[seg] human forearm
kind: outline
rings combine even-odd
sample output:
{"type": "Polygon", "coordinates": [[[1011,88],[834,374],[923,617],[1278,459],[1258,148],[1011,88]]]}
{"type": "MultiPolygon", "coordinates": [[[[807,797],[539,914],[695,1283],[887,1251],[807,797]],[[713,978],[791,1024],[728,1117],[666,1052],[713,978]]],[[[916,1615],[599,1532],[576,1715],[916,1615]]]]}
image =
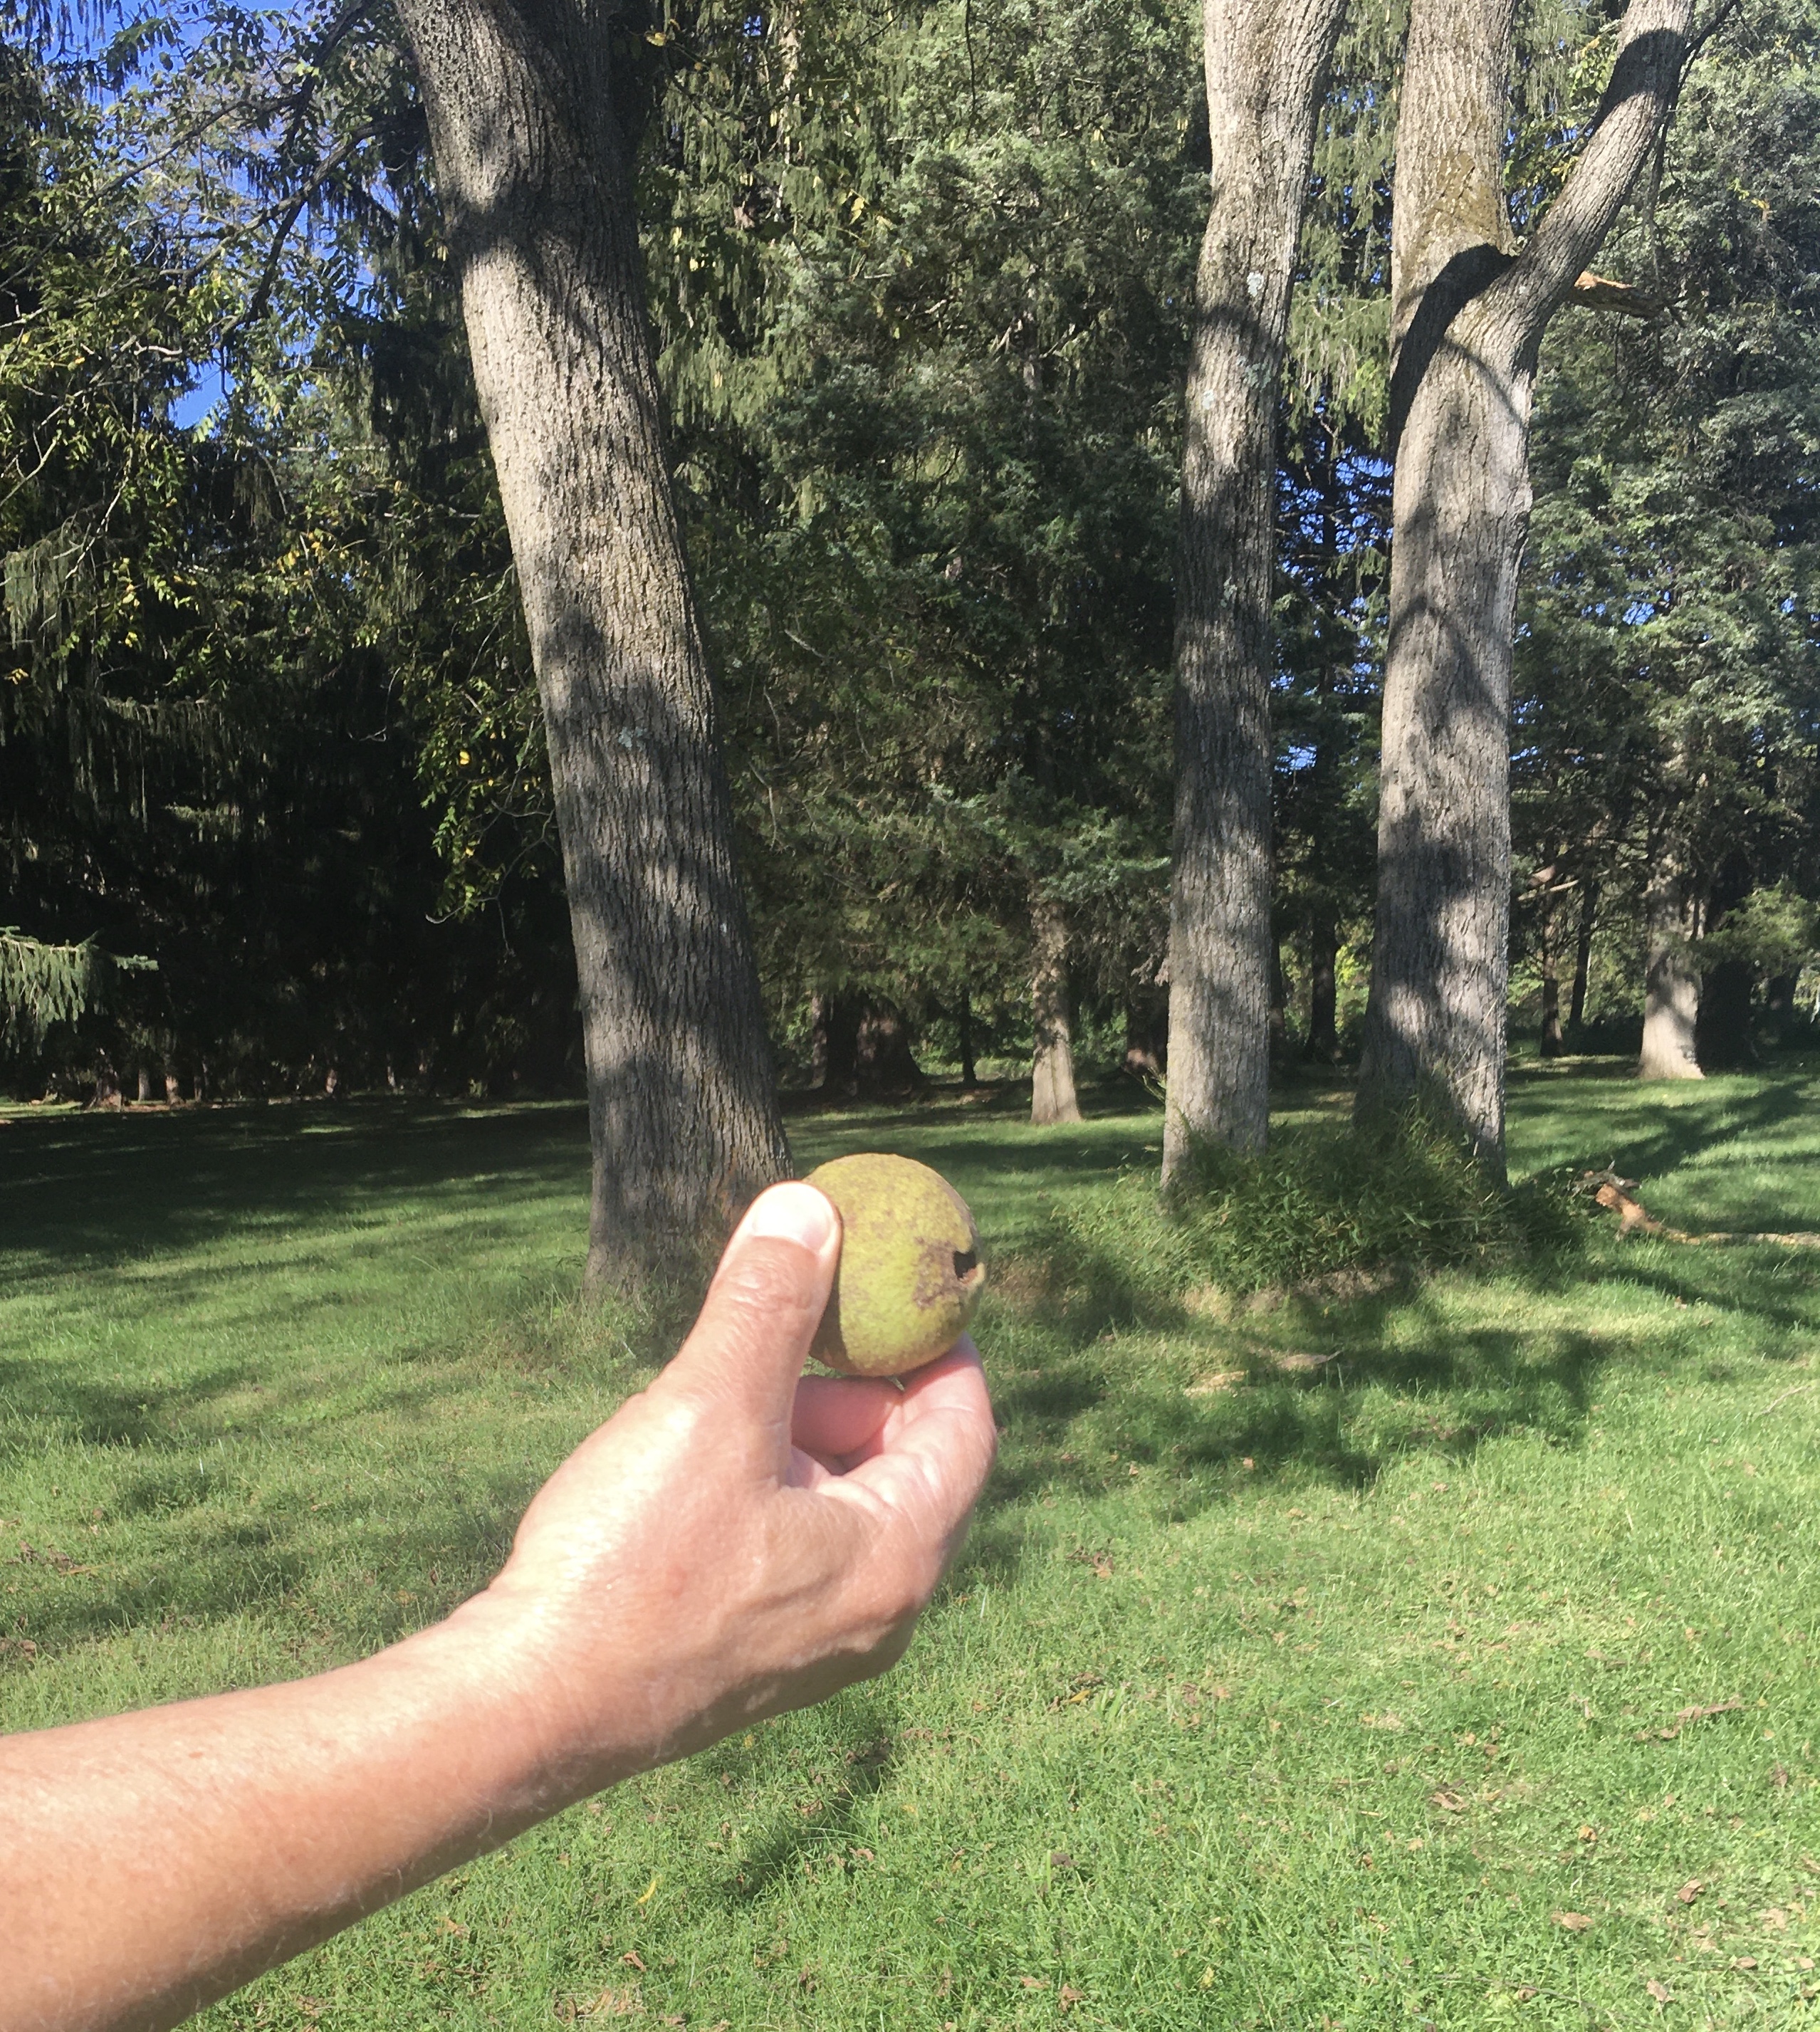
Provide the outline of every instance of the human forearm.
{"type": "Polygon", "coordinates": [[[240,1983],[568,1802],[562,1789],[580,1774],[553,1756],[513,1638],[484,1596],[450,1620],[367,1660],[316,1678],[0,1741],[0,2029],[20,2032],[170,2026],[240,1983]]]}
{"type": "Polygon", "coordinates": [[[799,1183],[762,1195],[731,1245],[694,1331],[670,1367],[581,1445],[538,1493],[495,1583],[443,1623],[364,1663],[314,1679],[0,1742],[0,2032],[135,2032],[172,2025],[217,1995],[582,1795],[886,1667],[899,1655],[955,1546],[992,1458],[993,1426],[977,1355],[965,1345],[898,1387],[874,1380],[798,1379],[832,1279],[839,1238],[829,1203],[799,1183]]]}

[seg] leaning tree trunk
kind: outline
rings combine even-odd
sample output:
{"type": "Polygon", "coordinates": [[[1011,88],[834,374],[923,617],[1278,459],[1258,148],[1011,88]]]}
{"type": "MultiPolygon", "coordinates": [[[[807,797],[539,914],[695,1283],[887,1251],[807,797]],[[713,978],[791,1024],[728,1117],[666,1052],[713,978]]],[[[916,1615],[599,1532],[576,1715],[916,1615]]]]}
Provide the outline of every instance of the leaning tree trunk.
{"type": "Polygon", "coordinates": [[[788,1167],[750,939],[734,866],[730,800],[716,746],[715,708],[673,494],[647,319],[633,189],[633,148],[650,96],[643,39],[582,0],[400,0],[421,84],[475,372],[519,578],[545,723],[580,985],[593,1156],[589,1279],[626,1277],[719,1238],[748,1197],[788,1167]]]}
{"type": "Polygon", "coordinates": [[[1463,1131],[1489,1169],[1503,1173],[1509,891],[1508,722],[1516,583],[1530,500],[1527,437],[1537,357],[1544,329],[1598,247],[1668,116],[1687,45],[1692,0],[1632,0],[1620,28],[1617,59],[1590,142],[1523,252],[1512,255],[1501,178],[1515,0],[1414,0],[1400,103],[1392,241],[1393,544],[1383,719],[1377,909],[1358,1106],[1370,1112],[1420,1100],[1463,1131]]]}
{"type": "Polygon", "coordinates": [[[1291,284],[1317,115],[1343,10],[1343,0],[1203,0],[1205,69],[1211,152],[1211,201],[1197,275],[1195,320],[1187,377],[1177,607],[1176,775],[1169,958],[1168,1082],[1162,1172],[1166,1182],[1198,1137],[1254,1149],[1266,1141],[1270,1062],[1272,742],[1269,723],[1277,403],[1291,284]]]}
{"type": "Polygon", "coordinates": [[[1700,1004],[1700,976],[1691,961],[1690,941],[1697,929],[1694,903],[1677,854],[1661,840],[1652,842],[1650,866],[1643,900],[1646,946],[1644,1024],[1638,1076],[1644,1080],[1697,1079],[1704,1077],[1697,1056],[1696,1035],[1700,1004]]]}
{"type": "Polygon", "coordinates": [[[1039,899],[1033,902],[1032,996],[1033,1036],[1032,1122],[1037,1126],[1082,1120],[1076,1091],[1072,1054],[1072,1020],[1068,963],[1069,932],[1065,910],[1059,903],[1039,899]]]}

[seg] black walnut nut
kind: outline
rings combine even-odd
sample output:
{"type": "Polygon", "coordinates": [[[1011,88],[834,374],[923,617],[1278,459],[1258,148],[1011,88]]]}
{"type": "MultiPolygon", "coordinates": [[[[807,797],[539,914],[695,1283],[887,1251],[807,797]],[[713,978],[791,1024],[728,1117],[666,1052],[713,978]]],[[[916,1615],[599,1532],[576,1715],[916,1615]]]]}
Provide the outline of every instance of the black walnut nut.
{"type": "Polygon", "coordinates": [[[865,1153],[835,1160],[813,1171],[806,1182],[823,1192],[841,1215],[843,1239],[835,1284],[810,1351],[818,1361],[847,1374],[876,1376],[903,1376],[939,1358],[966,1329],[985,1283],[977,1227],[965,1201],[937,1171],[913,1160],[883,1153],[865,1153]]]}

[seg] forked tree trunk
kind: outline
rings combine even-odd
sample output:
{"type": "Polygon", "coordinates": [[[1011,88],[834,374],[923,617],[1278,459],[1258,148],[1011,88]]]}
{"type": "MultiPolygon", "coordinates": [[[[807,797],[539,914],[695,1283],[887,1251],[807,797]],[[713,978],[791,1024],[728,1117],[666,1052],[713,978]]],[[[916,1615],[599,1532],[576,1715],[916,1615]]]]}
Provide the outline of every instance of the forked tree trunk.
{"type": "Polygon", "coordinates": [[[1691,960],[1688,943],[1697,930],[1694,904],[1677,854],[1659,842],[1654,846],[1644,904],[1646,946],[1644,1024],[1638,1076],[1644,1080],[1697,1079],[1703,1077],[1697,1055],[1696,1036],[1700,1000],[1700,977],[1691,960]]]}
{"type": "Polygon", "coordinates": [[[401,0],[400,10],[421,82],[474,369],[520,582],[545,723],[580,985],[593,1157],[589,1279],[620,1279],[718,1240],[747,1199],[788,1167],[746,917],[734,868],[730,801],[716,742],[715,709],[674,499],[647,320],[633,189],[633,150],[650,97],[645,43],[630,21],[576,0],[401,0]]]}
{"type": "Polygon", "coordinates": [[[1598,247],[1667,118],[1687,44],[1692,0],[1632,0],[1619,31],[1617,60],[1591,136],[1565,185],[1520,254],[1512,255],[1502,181],[1515,0],[1414,0],[1400,105],[1392,241],[1393,543],[1384,704],[1377,922],[1358,1106],[1368,1112],[1422,1100],[1463,1130],[1489,1169],[1502,1175],[1510,862],[1508,724],[1515,592],[1530,502],[1527,437],[1537,357],[1544,329],[1598,247]]]}
{"type": "Polygon", "coordinates": [[[1170,943],[1169,1079],[1162,1166],[1167,1182],[1194,1137],[1209,1137],[1238,1149],[1261,1149],[1267,1136],[1270,1051],[1272,747],[1269,721],[1277,404],[1291,289],[1318,111],[1342,13],[1344,0],[1203,0],[1205,71],[1212,159],[1210,207],[1197,275],[1195,320],[1187,378],[1177,609],[1176,773],[1170,943]]]}
{"type": "Polygon", "coordinates": [[[1069,932],[1065,909],[1059,903],[1039,899],[1033,902],[1032,995],[1033,1037],[1032,1122],[1036,1125],[1078,1122],[1082,1119],[1076,1091],[1072,1054],[1072,1021],[1068,962],[1069,932]]]}

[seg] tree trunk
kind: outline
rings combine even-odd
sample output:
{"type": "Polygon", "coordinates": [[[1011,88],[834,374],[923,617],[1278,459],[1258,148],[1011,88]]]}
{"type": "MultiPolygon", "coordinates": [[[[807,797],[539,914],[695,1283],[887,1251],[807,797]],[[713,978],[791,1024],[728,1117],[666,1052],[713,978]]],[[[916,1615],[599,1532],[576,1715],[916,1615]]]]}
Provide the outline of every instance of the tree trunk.
{"type": "Polygon", "coordinates": [[[857,1091],[859,1071],[859,1034],[865,1004],[858,996],[839,992],[821,991],[815,995],[813,1052],[814,1085],[824,1094],[850,1099],[857,1091]]]}
{"type": "Polygon", "coordinates": [[[1516,582],[1530,500],[1527,436],[1537,355],[1545,327],[1597,249],[1660,130],[1679,80],[1692,0],[1632,0],[1620,30],[1617,60],[1590,141],[1522,253],[1512,255],[1502,180],[1515,0],[1414,0],[1400,108],[1392,241],[1393,541],[1383,719],[1377,921],[1359,1097],[1361,1111],[1392,1109],[1418,1098],[1463,1130],[1489,1170],[1502,1175],[1510,863],[1508,722],[1516,582]]]}
{"type": "Polygon", "coordinates": [[[1700,977],[1691,959],[1687,943],[1695,930],[1693,906],[1676,854],[1658,842],[1654,849],[1643,905],[1647,947],[1643,1035],[1638,1074],[1644,1080],[1702,1078],[1697,1055],[1696,1033],[1700,996],[1700,977]]]}
{"type": "Polygon", "coordinates": [[[1568,1025],[1571,1031],[1578,1031],[1584,1024],[1590,969],[1590,960],[1596,919],[1599,886],[1595,878],[1587,877],[1583,888],[1576,936],[1575,966],[1570,1000],[1568,1025]]]}
{"type": "Polygon", "coordinates": [[[957,1034],[962,1090],[970,1093],[977,1088],[977,1081],[972,1008],[970,992],[963,988],[960,992],[957,1011],[957,1034]]]}
{"type": "Polygon", "coordinates": [[[580,985],[593,1157],[589,1281],[626,1279],[719,1241],[748,1198],[788,1168],[747,921],[734,864],[730,801],[716,745],[714,704],[675,508],[646,316],[633,189],[635,144],[650,101],[649,50],[630,24],[575,0],[402,0],[401,13],[420,78],[474,369],[513,547],[544,712],[580,985]]]}
{"type": "Polygon", "coordinates": [[[1542,1018],[1540,1042],[1541,1055],[1547,1059],[1563,1056],[1565,1049],[1560,1015],[1557,907],[1552,902],[1545,904],[1540,923],[1540,959],[1542,978],[1542,1018]]]}
{"type": "Polygon", "coordinates": [[[1279,1062],[1287,1055],[1289,1037],[1287,1022],[1287,985],[1282,961],[1280,943],[1273,936],[1270,947],[1270,996],[1267,1028],[1272,1060],[1279,1062]]]}
{"type": "Polygon", "coordinates": [[[1732,957],[1721,961],[1701,976],[1695,1037],[1696,1058],[1702,1072],[1744,1069],[1758,1063],[1753,1021],[1753,1002],[1757,979],[1756,969],[1747,961],[1732,957]]]}
{"type": "Polygon", "coordinates": [[[1305,1059],[1336,1063],[1340,1055],[1336,1029],[1336,983],[1337,934],[1332,912],[1321,909],[1310,918],[1309,935],[1310,977],[1309,1027],[1304,1052],[1305,1059]]]}
{"type": "Polygon", "coordinates": [[[1211,155],[1211,201],[1197,275],[1195,322],[1187,376],[1177,607],[1176,773],[1170,939],[1169,1085],[1162,1171],[1167,1182],[1194,1138],[1210,1137],[1238,1149],[1261,1149],[1267,1137],[1270,1042],[1272,747],[1269,723],[1277,406],[1290,294],[1317,114],[1343,9],[1339,0],[1203,0],[1204,58],[1211,155]]]}
{"type": "Polygon", "coordinates": [[[1069,932],[1065,910],[1059,904],[1040,899],[1033,903],[1032,992],[1033,1030],[1032,1123],[1039,1126],[1081,1120],[1073,1066],[1071,1012],[1068,964],[1069,932]]]}
{"type": "Polygon", "coordinates": [[[155,1098],[152,1072],[149,1061],[142,1059],[138,1063],[136,1078],[136,1099],[140,1104],[150,1104],[155,1098]]]}
{"type": "Polygon", "coordinates": [[[882,1003],[868,1003],[858,1029],[856,1044],[856,1086],[865,1091],[900,1096],[913,1092],[925,1085],[924,1074],[915,1060],[910,1027],[899,1010],[882,1003]]]}
{"type": "Polygon", "coordinates": [[[1127,989],[1124,1002],[1125,1048],[1123,1063],[1127,1072],[1142,1079],[1161,1078],[1166,1070],[1168,1009],[1167,992],[1148,985],[1134,985],[1127,989]]]}

